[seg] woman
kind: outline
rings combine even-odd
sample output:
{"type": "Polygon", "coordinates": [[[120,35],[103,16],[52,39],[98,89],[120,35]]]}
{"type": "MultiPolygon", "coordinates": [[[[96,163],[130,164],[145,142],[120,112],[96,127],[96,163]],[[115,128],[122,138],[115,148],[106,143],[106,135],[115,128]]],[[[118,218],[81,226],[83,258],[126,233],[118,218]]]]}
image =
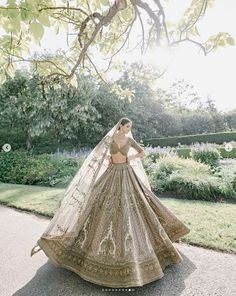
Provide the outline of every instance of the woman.
{"type": "Polygon", "coordinates": [[[142,164],[141,157],[145,156],[145,151],[133,138],[131,130],[133,122],[127,118],[122,119],[109,131],[88,156],[79,170],[67,188],[65,192],[59,208],[43,234],[31,251],[31,256],[42,249],[55,265],[69,269],[76,273],[86,280],[101,285],[111,287],[128,287],[141,286],[165,276],[163,272],[167,265],[181,262],[183,259],[172,243],[191,231],[173,213],[164,206],[152,191],[142,164]]]}

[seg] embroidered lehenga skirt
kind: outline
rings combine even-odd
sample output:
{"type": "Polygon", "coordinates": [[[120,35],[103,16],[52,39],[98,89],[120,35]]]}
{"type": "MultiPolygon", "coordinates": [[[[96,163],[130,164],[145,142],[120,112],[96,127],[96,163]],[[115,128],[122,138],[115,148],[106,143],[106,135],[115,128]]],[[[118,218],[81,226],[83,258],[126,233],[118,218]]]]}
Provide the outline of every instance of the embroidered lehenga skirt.
{"type": "Polygon", "coordinates": [[[70,249],[56,240],[52,240],[42,237],[38,240],[38,244],[55,265],[66,268],[76,273],[85,280],[107,287],[127,287],[142,286],[163,277],[165,267],[171,264],[179,263],[184,260],[172,242],[189,233],[190,229],[162,204],[158,197],[143,184],[135,173],[131,165],[127,163],[112,163],[97,181],[92,191],[96,201],[87,219],[70,249]]]}

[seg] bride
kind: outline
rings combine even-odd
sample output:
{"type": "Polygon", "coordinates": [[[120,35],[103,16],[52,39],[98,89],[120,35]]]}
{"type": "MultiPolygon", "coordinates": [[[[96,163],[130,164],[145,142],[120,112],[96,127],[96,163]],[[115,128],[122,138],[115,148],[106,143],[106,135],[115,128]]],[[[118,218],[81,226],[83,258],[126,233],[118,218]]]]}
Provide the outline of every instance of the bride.
{"type": "Polygon", "coordinates": [[[31,251],[31,257],[41,249],[55,265],[68,269],[76,273],[82,278],[90,282],[109,287],[127,287],[142,286],[163,277],[165,266],[182,262],[184,260],[172,242],[189,233],[190,229],[183,223],[168,209],[162,204],[160,200],[152,191],[141,160],[146,155],[144,150],[134,139],[131,132],[132,122],[129,118],[121,118],[119,122],[107,133],[87,157],[78,171],[66,189],[59,207],[47,228],[31,251]]]}

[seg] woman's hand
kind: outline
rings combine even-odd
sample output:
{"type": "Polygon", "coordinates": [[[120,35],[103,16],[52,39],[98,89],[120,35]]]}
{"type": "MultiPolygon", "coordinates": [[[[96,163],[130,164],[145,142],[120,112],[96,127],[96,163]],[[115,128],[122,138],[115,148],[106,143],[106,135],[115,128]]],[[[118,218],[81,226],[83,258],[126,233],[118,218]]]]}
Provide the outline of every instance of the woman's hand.
{"type": "Polygon", "coordinates": [[[144,155],[144,153],[143,152],[139,152],[141,153],[134,154],[127,157],[127,162],[131,162],[129,161],[135,159],[139,157],[143,157],[144,155]]]}
{"type": "Polygon", "coordinates": [[[136,156],[135,155],[131,155],[127,157],[127,161],[129,164],[130,160],[132,160],[136,158],[136,156]]]}
{"type": "Polygon", "coordinates": [[[109,162],[110,165],[112,163],[112,159],[111,155],[107,155],[106,158],[109,162]]]}

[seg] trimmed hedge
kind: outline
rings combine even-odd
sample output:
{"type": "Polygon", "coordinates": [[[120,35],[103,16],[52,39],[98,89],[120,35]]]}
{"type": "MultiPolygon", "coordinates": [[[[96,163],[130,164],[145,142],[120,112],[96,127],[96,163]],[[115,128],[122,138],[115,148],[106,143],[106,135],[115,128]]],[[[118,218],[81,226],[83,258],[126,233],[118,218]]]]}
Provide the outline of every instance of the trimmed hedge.
{"type": "Polygon", "coordinates": [[[201,143],[212,143],[221,144],[225,142],[235,141],[236,139],[236,132],[222,132],[220,133],[215,133],[201,134],[191,135],[179,136],[171,137],[153,138],[143,139],[143,144],[146,145],[158,146],[163,147],[168,146],[173,147],[177,147],[179,143],[189,145],[196,142],[201,143]]]}
{"type": "MultiPolygon", "coordinates": [[[[215,149],[219,150],[220,154],[221,154],[222,158],[236,158],[236,148],[233,148],[232,151],[227,152],[223,147],[219,147],[218,149],[218,147],[215,149]]],[[[177,148],[176,151],[178,156],[181,157],[185,158],[189,158],[191,157],[190,152],[191,152],[191,148],[177,148]]]]}
{"type": "Polygon", "coordinates": [[[222,157],[225,158],[236,158],[236,148],[233,148],[232,151],[227,152],[223,147],[219,147],[221,148],[217,148],[220,152],[222,157]]]}

